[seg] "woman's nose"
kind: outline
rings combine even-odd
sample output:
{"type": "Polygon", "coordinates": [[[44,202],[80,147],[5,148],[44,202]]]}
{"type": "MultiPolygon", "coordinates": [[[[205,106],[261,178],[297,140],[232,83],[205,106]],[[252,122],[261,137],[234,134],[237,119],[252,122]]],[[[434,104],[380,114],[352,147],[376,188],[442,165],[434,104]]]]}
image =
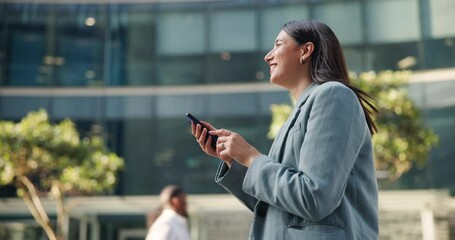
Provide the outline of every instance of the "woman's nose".
{"type": "Polygon", "coordinates": [[[272,58],[272,53],[271,55],[272,51],[273,50],[270,51],[265,55],[264,60],[265,62],[269,62],[272,58]]]}

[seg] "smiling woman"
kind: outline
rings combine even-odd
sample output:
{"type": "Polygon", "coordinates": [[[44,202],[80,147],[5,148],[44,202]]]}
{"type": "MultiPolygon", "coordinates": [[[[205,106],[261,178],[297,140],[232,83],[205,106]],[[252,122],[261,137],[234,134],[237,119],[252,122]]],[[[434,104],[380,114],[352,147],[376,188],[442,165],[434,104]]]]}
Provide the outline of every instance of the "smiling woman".
{"type": "Polygon", "coordinates": [[[226,129],[217,129],[208,123],[204,122],[210,131],[198,124],[192,124],[192,132],[203,151],[207,154],[222,160],[216,175],[216,182],[222,186],[236,197],[255,214],[250,234],[250,239],[378,239],[377,192],[371,136],[377,128],[370,117],[375,108],[365,92],[350,85],[346,65],[338,39],[328,26],[320,22],[311,20],[289,22],[283,26],[275,41],[274,47],[264,58],[270,68],[270,82],[286,88],[296,100],[296,104],[288,119],[279,131],[273,143],[268,155],[264,155],[237,133],[226,129]],[[210,146],[211,138],[207,132],[218,137],[216,150],[210,146]]]}
{"type": "Polygon", "coordinates": [[[270,66],[270,82],[283,87],[291,91],[292,95],[296,100],[303,90],[308,87],[309,83],[311,82],[309,72],[310,64],[304,64],[314,50],[314,45],[312,42],[308,42],[301,46],[290,36],[285,31],[281,31],[275,41],[274,48],[266,55],[264,59],[270,66]],[[302,79],[297,81],[296,79],[302,79]]]}

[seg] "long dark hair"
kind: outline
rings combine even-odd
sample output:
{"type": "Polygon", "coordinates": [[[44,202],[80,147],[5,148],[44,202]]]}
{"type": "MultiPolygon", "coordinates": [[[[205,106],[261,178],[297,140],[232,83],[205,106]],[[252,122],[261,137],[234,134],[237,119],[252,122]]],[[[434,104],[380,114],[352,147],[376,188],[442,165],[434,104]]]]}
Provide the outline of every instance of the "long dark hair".
{"type": "Polygon", "coordinates": [[[341,46],[334,32],[324,23],[314,20],[296,20],[286,23],[282,28],[282,30],[292,37],[298,44],[304,44],[311,41],[314,45],[314,50],[311,56],[311,76],[314,81],[320,84],[331,81],[337,81],[342,83],[351,89],[356,95],[363,109],[368,126],[371,134],[377,133],[377,127],[373,119],[373,114],[378,112],[378,111],[371,96],[361,89],[351,85],[350,82],[346,63],[341,46]]]}
{"type": "MultiPolygon", "coordinates": [[[[155,221],[156,221],[163,211],[165,206],[170,203],[172,198],[180,196],[180,195],[185,193],[185,191],[180,187],[176,185],[167,185],[167,186],[163,188],[160,194],[160,205],[153,211],[148,214],[146,218],[146,222],[147,228],[151,227],[155,221]]],[[[187,217],[189,216],[184,216],[187,217]]]]}

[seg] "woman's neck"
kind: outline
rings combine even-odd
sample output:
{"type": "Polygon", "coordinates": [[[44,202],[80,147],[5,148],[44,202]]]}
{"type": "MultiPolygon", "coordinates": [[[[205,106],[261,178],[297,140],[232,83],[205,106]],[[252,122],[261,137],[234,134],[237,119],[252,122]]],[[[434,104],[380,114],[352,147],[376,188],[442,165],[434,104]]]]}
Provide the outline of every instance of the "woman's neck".
{"type": "Polygon", "coordinates": [[[295,101],[296,101],[300,98],[301,94],[305,91],[312,82],[310,79],[305,78],[298,82],[298,83],[294,88],[290,89],[290,92],[295,101]]]}

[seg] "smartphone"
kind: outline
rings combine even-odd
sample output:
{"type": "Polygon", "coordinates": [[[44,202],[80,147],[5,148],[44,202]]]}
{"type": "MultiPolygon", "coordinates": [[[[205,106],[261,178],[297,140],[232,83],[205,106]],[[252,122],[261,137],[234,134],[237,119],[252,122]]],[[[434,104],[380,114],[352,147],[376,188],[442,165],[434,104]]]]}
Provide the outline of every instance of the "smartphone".
{"type": "Polygon", "coordinates": [[[195,117],[191,114],[190,113],[186,113],[186,118],[188,123],[190,124],[194,123],[195,124],[200,124],[202,127],[207,129],[207,133],[206,138],[207,140],[210,135],[211,137],[211,144],[210,142],[212,148],[216,149],[216,145],[218,137],[219,136],[213,135],[211,135],[208,133],[209,129],[201,122],[195,117]]]}

